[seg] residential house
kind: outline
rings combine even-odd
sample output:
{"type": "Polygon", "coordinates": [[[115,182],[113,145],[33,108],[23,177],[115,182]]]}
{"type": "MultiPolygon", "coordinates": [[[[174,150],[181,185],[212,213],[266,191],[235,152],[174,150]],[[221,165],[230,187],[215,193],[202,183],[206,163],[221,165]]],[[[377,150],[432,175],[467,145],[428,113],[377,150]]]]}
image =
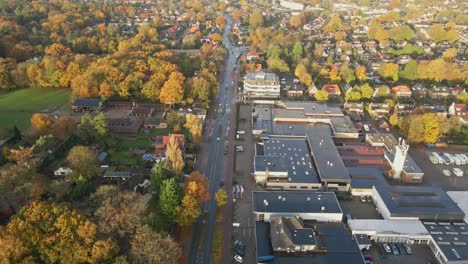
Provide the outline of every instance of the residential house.
{"type": "Polygon", "coordinates": [[[97,111],[99,108],[101,99],[77,99],[72,105],[72,109],[76,112],[90,112],[97,111]]]}
{"type": "Polygon", "coordinates": [[[465,92],[463,88],[459,85],[456,85],[452,90],[452,95],[455,96],[459,95],[460,94],[465,92]]]}
{"type": "Polygon", "coordinates": [[[390,113],[390,105],[387,103],[379,103],[371,102],[369,105],[368,110],[370,115],[375,119],[380,119],[384,117],[384,116],[388,116],[390,113]]]}
{"type": "Polygon", "coordinates": [[[459,103],[461,104],[452,103],[452,104],[449,108],[449,114],[453,116],[454,115],[462,117],[468,117],[468,110],[466,104],[459,103]]]}
{"type": "Polygon", "coordinates": [[[255,60],[259,58],[259,56],[257,52],[258,51],[252,50],[248,52],[246,56],[247,60],[250,61],[255,60]]]}
{"type": "Polygon", "coordinates": [[[398,116],[403,116],[408,115],[414,110],[415,106],[414,104],[398,103],[397,103],[394,108],[394,113],[398,116]]]}
{"type": "Polygon", "coordinates": [[[322,87],[322,90],[326,91],[329,95],[330,96],[340,96],[341,94],[341,92],[339,86],[336,84],[327,84],[322,87]]]}
{"type": "Polygon", "coordinates": [[[451,89],[447,86],[433,86],[428,90],[428,94],[432,99],[436,99],[447,98],[451,93],[451,89]]]}
{"type": "Polygon", "coordinates": [[[405,85],[398,85],[400,86],[396,86],[391,89],[391,93],[397,98],[410,98],[412,95],[412,93],[409,87],[405,85]]]}
{"type": "Polygon", "coordinates": [[[350,116],[352,120],[357,121],[359,121],[361,118],[363,114],[364,110],[364,104],[361,102],[348,102],[344,103],[344,112],[350,116]]]}

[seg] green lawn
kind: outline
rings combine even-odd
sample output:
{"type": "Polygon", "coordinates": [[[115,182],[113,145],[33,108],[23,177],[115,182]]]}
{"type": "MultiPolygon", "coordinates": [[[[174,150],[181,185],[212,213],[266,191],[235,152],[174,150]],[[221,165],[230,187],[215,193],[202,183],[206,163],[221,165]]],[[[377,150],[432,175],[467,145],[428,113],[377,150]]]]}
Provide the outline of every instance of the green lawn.
{"type": "Polygon", "coordinates": [[[69,90],[31,89],[24,89],[6,93],[0,93],[0,128],[11,128],[16,124],[19,129],[23,130],[29,127],[30,118],[34,113],[53,109],[67,102],[71,94],[69,90]]]}

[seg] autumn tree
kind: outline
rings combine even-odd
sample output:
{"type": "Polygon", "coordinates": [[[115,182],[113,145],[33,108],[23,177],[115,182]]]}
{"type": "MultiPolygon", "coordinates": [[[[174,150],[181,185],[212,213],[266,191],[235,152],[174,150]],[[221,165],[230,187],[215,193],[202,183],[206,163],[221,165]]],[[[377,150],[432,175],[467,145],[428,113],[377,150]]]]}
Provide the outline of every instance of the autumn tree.
{"type": "Polygon", "coordinates": [[[404,68],[399,74],[400,77],[407,80],[411,80],[412,81],[417,79],[418,67],[418,65],[416,61],[414,60],[410,60],[405,66],[404,68]]]}
{"type": "Polygon", "coordinates": [[[160,101],[163,103],[170,104],[174,104],[178,103],[182,101],[184,92],[183,87],[183,85],[185,78],[180,72],[172,72],[169,77],[167,81],[164,84],[161,90],[160,95],[160,101]]]}
{"type": "Polygon", "coordinates": [[[334,65],[332,65],[329,73],[330,80],[335,83],[337,83],[341,81],[341,77],[340,77],[338,68],[334,65]]]}
{"type": "Polygon", "coordinates": [[[341,68],[340,67],[339,74],[342,80],[344,80],[346,83],[351,84],[349,83],[354,83],[355,79],[355,75],[353,70],[350,68],[348,64],[344,64],[341,68]]]}
{"type": "Polygon", "coordinates": [[[218,16],[217,16],[215,20],[216,25],[218,25],[222,30],[226,24],[226,20],[224,16],[222,14],[218,16]]]}
{"type": "Polygon", "coordinates": [[[184,127],[188,129],[191,135],[192,139],[194,143],[199,144],[201,143],[202,139],[203,126],[202,119],[192,114],[187,114],[186,119],[184,127]]]}
{"type": "Polygon", "coordinates": [[[387,79],[391,79],[394,81],[398,81],[399,73],[398,69],[398,65],[393,63],[385,63],[381,65],[381,66],[378,70],[378,72],[382,77],[387,79]]]}
{"type": "Polygon", "coordinates": [[[21,146],[17,149],[10,149],[10,153],[9,154],[8,159],[13,161],[22,166],[30,167],[30,164],[31,154],[34,148],[21,146]]]}
{"type": "Polygon", "coordinates": [[[305,66],[301,63],[302,64],[298,64],[295,70],[295,75],[299,80],[301,83],[308,87],[309,86],[312,84],[312,77],[308,72],[305,66]]]}
{"type": "Polygon", "coordinates": [[[178,244],[169,236],[154,232],[147,224],[137,229],[135,236],[131,240],[130,256],[138,263],[164,263],[173,264],[178,263],[179,259],[182,255],[182,251],[178,244]]]}
{"type": "Polygon", "coordinates": [[[227,202],[228,196],[226,192],[222,189],[220,189],[216,192],[215,197],[215,199],[217,203],[218,207],[223,207],[227,202]]]}
{"type": "Polygon", "coordinates": [[[52,134],[57,138],[63,140],[67,138],[71,133],[75,131],[76,127],[76,124],[74,120],[69,116],[62,116],[55,121],[52,127],[52,134]]]}
{"type": "Polygon", "coordinates": [[[422,116],[424,125],[424,139],[425,143],[436,143],[439,137],[439,122],[436,114],[432,113],[427,113],[422,116]]]}
{"type": "Polygon", "coordinates": [[[142,225],[142,219],[145,215],[146,209],[146,204],[138,199],[138,196],[132,192],[121,191],[117,189],[111,189],[106,195],[106,196],[94,213],[94,217],[97,223],[98,231],[106,234],[110,236],[117,236],[116,239],[131,236],[135,233],[136,229],[142,225]]]}
{"type": "Polygon", "coordinates": [[[398,124],[399,119],[397,115],[395,114],[394,114],[390,116],[389,121],[390,125],[393,127],[397,126],[398,124]]]}
{"type": "Polygon", "coordinates": [[[208,179],[205,174],[202,173],[197,171],[193,171],[186,180],[185,183],[185,187],[184,191],[185,195],[189,195],[193,197],[197,200],[198,204],[201,205],[201,203],[209,199],[210,199],[210,195],[208,191],[209,185],[208,179]]]}
{"type": "Polygon", "coordinates": [[[90,148],[85,146],[74,146],[69,152],[67,159],[69,163],[71,168],[76,176],[83,176],[87,178],[91,178],[97,175],[98,171],[98,165],[96,155],[94,151],[90,148]]]}
{"type": "Polygon", "coordinates": [[[372,98],[374,91],[374,89],[367,83],[359,87],[359,92],[360,90],[363,99],[370,100],[372,98]]]}
{"type": "Polygon", "coordinates": [[[169,169],[173,174],[178,176],[182,173],[184,165],[185,165],[184,162],[181,149],[180,148],[179,144],[175,137],[170,137],[169,143],[167,146],[165,154],[166,154],[166,163],[167,169],[169,169]]]}
{"type": "Polygon", "coordinates": [[[468,92],[463,92],[456,96],[456,100],[461,103],[468,104],[468,92]]]}
{"type": "Polygon", "coordinates": [[[361,82],[366,80],[367,78],[366,67],[364,66],[359,66],[355,71],[355,73],[356,79],[360,81],[361,82]]]}
{"type": "Polygon", "coordinates": [[[185,195],[182,200],[182,201],[181,205],[177,207],[176,212],[176,222],[181,226],[187,226],[192,225],[199,216],[200,216],[201,212],[200,207],[196,198],[190,195],[185,195]]]}
{"type": "Polygon", "coordinates": [[[327,92],[324,90],[321,90],[317,91],[314,95],[314,96],[317,101],[328,101],[328,96],[329,98],[328,92],[327,92]]]}
{"type": "Polygon", "coordinates": [[[178,132],[182,130],[181,129],[183,118],[180,114],[175,111],[169,111],[166,116],[166,120],[170,129],[174,132],[178,132]]]}
{"type": "Polygon", "coordinates": [[[48,133],[51,127],[53,122],[52,118],[45,114],[42,114],[36,113],[32,115],[31,120],[31,126],[34,130],[36,132],[42,135],[48,133]]]}
{"type": "Polygon", "coordinates": [[[279,73],[285,73],[290,71],[288,64],[283,60],[281,59],[276,59],[272,58],[267,60],[267,64],[269,69],[274,72],[279,73]]]}
{"type": "Polygon", "coordinates": [[[264,21],[263,15],[262,12],[258,11],[254,11],[250,16],[249,22],[251,26],[255,28],[263,25],[264,21]]]}
{"type": "Polygon", "coordinates": [[[360,91],[356,90],[358,89],[354,89],[352,90],[347,92],[345,96],[345,100],[348,102],[357,102],[361,101],[362,96],[360,91]]]}
{"type": "Polygon", "coordinates": [[[19,213],[12,218],[6,227],[0,230],[0,244],[3,248],[0,252],[0,258],[8,263],[42,262],[43,263],[101,263],[110,261],[118,251],[118,247],[111,239],[100,240],[98,238],[96,225],[90,221],[83,215],[77,211],[68,209],[64,204],[56,204],[52,202],[33,202],[28,206],[24,207],[19,213]],[[14,247],[8,246],[14,241],[14,247]]]}

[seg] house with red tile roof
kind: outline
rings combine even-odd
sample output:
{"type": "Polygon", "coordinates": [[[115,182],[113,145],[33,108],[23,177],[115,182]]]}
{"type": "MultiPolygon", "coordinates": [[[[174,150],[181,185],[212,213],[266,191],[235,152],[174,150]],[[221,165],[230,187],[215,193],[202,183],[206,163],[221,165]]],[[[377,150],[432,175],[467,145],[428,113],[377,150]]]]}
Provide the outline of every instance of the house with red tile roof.
{"type": "Polygon", "coordinates": [[[327,84],[322,87],[322,90],[326,91],[329,95],[341,95],[341,92],[339,86],[336,84],[327,84]]]}
{"type": "Polygon", "coordinates": [[[398,85],[400,86],[396,86],[391,89],[391,93],[395,95],[396,97],[401,98],[408,98],[412,96],[412,92],[410,88],[408,86],[404,85],[398,85]]]}

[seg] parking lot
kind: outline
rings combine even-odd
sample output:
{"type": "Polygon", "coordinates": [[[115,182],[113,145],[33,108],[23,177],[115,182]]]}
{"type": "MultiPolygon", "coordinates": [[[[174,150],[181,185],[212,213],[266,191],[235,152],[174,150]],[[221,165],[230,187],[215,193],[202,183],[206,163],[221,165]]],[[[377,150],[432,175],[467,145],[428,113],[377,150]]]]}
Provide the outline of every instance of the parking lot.
{"type": "MultiPolygon", "coordinates": [[[[243,263],[256,263],[255,243],[255,229],[252,211],[252,191],[254,191],[256,187],[255,183],[250,174],[253,163],[255,141],[251,132],[252,131],[250,119],[251,111],[250,106],[246,105],[241,105],[239,109],[239,120],[238,131],[245,131],[245,134],[239,135],[239,137],[236,141],[236,146],[243,145],[243,151],[236,152],[235,165],[235,175],[233,185],[237,184],[242,186],[244,190],[243,195],[236,200],[234,206],[233,218],[233,223],[238,223],[240,226],[233,227],[232,238],[232,247],[233,249],[232,256],[237,255],[234,251],[234,240],[240,240],[246,244],[245,254],[243,263]]],[[[237,263],[233,258],[231,263],[237,263]]]]}
{"type": "Polygon", "coordinates": [[[410,148],[409,153],[425,173],[422,185],[429,186],[438,186],[442,188],[447,191],[464,191],[468,190],[468,175],[464,173],[463,177],[456,177],[453,173],[453,168],[459,168],[464,171],[468,170],[468,165],[456,165],[434,164],[430,161],[425,151],[432,151],[452,153],[464,153],[468,151],[468,148],[465,152],[461,149],[453,150],[437,150],[420,147],[416,147],[414,148],[410,148]],[[451,170],[451,176],[444,176],[442,172],[443,169],[451,170]]]}
{"type": "Polygon", "coordinates": [[[374,264],[393,264],[397,263],[414,264],[419,264],[436,263],[435,258],[428,245],[410,245],[413,251],[413,254],[405,254],[395,255],[392,253],[388,253],[384,251],[381,243],[377,243],[372,245],[370,251],[363,251],[363,255],[371,255],[374,259],[374,264]]]}
{"type": "Polygon", "coordinates": [[[364,202],[366,203],[361,202],[359,197],[352,197],[352,200],[340,200],[339,202],[342,209],[344,215],[348,214],[352,214],[353,219],[382,219],[381,215],[377,212],[376,208],[373,202],[364,202]]]}

